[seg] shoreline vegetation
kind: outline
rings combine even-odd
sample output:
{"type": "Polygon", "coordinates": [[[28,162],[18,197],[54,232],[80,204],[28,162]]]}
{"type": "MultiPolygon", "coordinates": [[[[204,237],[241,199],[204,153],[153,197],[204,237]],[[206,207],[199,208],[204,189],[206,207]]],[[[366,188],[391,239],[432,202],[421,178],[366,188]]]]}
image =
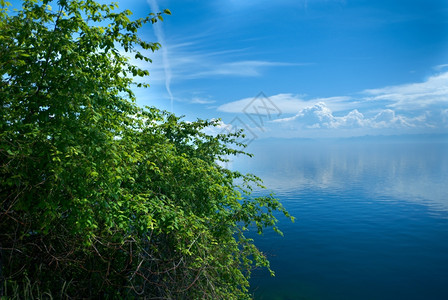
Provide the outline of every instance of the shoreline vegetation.
{"type": "Polygon", "coordinates": [[[13,12],[5,0],[0,1],[0,297],[32,299],[42,298],[169,299],[250,299],[249,280],[252,268],[265,267],[273,274],[266,257],[245,234],[250,226],[260,233],[268,226],[280,233],[274,213],[279,210],[287,218],[294,220],[273,195],[251,196],[252,187],[263,187],[258,177],[229,170],[219,165],[230,155],[246,154],[240,140],[242,132],[208,135],[203,132],[205,128],[219,125],[219,120],[187,122],[172,114],[153,107],[140,108],[135,103],[134,88],[144,88],[149,86],[133,79],[147,76],[150,72],[131,63],[128,57],[150,62],[149,55],[160,48],[160,44],[143,41],[137,33],[141,27],[159,22],[172,13],[168,10],[135,20],[129,10],[118,12],[118,4],[102,4],[88,0],[23,0],[21,9],[13,12]]]}

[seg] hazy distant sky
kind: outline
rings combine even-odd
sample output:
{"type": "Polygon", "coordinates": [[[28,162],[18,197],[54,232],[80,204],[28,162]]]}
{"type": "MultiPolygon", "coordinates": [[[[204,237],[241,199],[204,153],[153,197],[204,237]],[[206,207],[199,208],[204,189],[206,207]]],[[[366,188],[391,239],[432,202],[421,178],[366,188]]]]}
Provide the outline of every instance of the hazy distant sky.
{"type": "Polygon", "coordinates": [[[448,1],[443,0],[263,0],[120,0],[120,9],[131,9],[138,16],[143,16],[152,11],[168,8],[173,13],[155,27],[150,25],[141,32],[148,41],[161,41],[163,49],[152,55],[153,63],[147,67],[151,75],[148,80],[152,88],[137,92],[139,105],[153,105],[183,115],[189,120],[200,118],[222,118],[225,125],[231,123],[237,127],[248,127],[257,136],[348,136],[352,135],[440,132],[448,132],[448,1]],[[252,101],[258,94],[260,98],[252,101]]]}

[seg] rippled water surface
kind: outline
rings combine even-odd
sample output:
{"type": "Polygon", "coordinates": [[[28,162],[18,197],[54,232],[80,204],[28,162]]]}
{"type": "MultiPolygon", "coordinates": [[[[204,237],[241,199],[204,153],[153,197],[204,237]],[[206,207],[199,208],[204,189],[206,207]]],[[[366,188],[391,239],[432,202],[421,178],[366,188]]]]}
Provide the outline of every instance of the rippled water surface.
{"type": "Polygon", "coordinates": [[[255,154],[255,158],[250,160],[238,157],[233,163],[233,168],[258,174],[270,190],[274,191],[284,205],[297,219],[295,223],[291,223],[284,218],[279,217],[284,238],[269,231],[260,237],[255,237],[258,245],[268,256],[276,275],[273,279],[266,270],[256,270],[253,275],[252,283],[255,299],[448,299],[448,142],[440,138],[436,140],[352,140],[325,142],[299,141],[280,141],[256,142],[248,149],[255,154]]]}

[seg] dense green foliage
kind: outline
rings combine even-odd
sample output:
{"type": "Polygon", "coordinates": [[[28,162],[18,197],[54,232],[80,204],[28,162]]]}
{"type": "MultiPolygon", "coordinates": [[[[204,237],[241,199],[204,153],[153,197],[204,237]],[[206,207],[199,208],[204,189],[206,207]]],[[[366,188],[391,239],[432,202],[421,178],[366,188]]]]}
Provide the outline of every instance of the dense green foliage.
{"type": "Polygon", "coordinates": [[[105,5],[89,0],[59,0],[56,4],[49,1],[25,0],[21,11],[11,12],[0,0],[0,268],[1,294],[15,293],[24,297],[39,297],[32,293],[38,285],[39,295],[48,294],[84,298],[231,299],[248,299],[248,278],[253,267],[269,265],[265,257],[243,233],[250,227],[261,232],[267,226],[276,228],[275,210],[288,214],[273,196],[255,197],[250,195],[252,187],[260,184],[257,177],[228,170],[218,164],[227,156],[240,153],[238,139],[240,134],[205,135],[205,128],[218,125],[217,121],[187,122],[169,113],[152,108],[138,108],[132,88],[135,76],[147,76],[149,72],[130,63],[129,56],[148,61],[147,53],[158,49],[161,45],[142,41],[136,33],[144,24],[158,22],[168,10],[142,19],[130,20],[131,11],[116,12],[116,4],[105,5]]]}

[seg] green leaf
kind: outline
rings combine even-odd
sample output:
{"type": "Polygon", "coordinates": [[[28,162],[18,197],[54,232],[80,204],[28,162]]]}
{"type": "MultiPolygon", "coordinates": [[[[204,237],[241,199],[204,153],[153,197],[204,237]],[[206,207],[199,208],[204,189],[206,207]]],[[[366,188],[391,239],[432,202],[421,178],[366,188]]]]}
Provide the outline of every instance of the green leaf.
{"type": "Polygon", "coordinates": [[[294,220],[274,196],[254,197],[250,194],[254,188],[263,188],[259,178],[223,168],[216,162],[230,155],[249,154],[240,149],[242,132],[212,136],[205,133],[206,128],[219,125],[218,121],[199,120],[192,122],[153,107],[141,108],[136,105],[133,86],[148,87],[147,83],[135,82],[133,76],[148,76],[150,71],[136,65],[123,53],[122,48],[132,57],[150,62],[152,53],[162,46],[158,43],[142,40],[138,30],[172,13],[168,10],[140,19],[130,19],[131,11],[117,12],[117,4],[104,5],[94,1],[60,0],[52,12],[48,1],[26,0],[18,13],[11,13],[2,7],[0,11],[0,68],[3,78],[14,78],[14,84],[0,84],[0,216],[1,251],[8,257],[2,264],[2,274],[9,291],[13,280],[17,285],[17,295],[8,298],[35,298],[40,296],[27,294],[27,279],[33,280],[40,289],[47,291],[50,298],[137,298],[196,299],[250,299],[248,290],[250,271],[258,266],[270,267],[267,259],[244,233],[255,229],[261,232],[268,226],[280,234],[274,212],[281,212],[289,219],[294,220]]]}

